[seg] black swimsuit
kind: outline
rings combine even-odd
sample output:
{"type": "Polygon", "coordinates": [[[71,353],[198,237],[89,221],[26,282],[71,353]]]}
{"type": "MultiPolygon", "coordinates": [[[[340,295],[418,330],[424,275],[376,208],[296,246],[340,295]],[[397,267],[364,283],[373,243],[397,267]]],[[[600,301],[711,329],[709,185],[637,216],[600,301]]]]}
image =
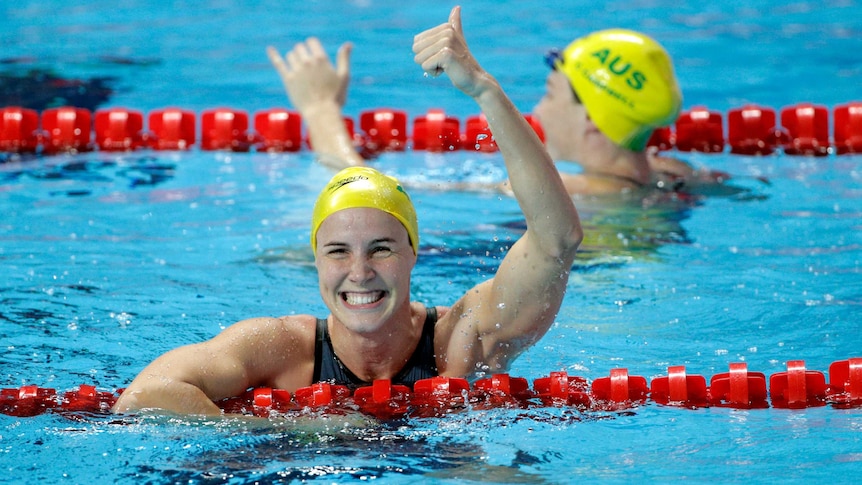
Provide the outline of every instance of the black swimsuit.
{"type": "MultiPolygon", "coordinates": [[[[315,354],[315,360],[313,382],[328,382],[334,384],[345,385],[352,389],[373,384],[363,381],[341,363],[334,351],[328,331],[326,319],[317,319],[315,354]]],[[[427,313],[419,343],[408,361],[398,374],[391,379],[392,384],[406,385],[412,388],[416,381],[438,375],[434,346],[434,331],[437,320],[436,307],[427,307],[427,313]]]]}

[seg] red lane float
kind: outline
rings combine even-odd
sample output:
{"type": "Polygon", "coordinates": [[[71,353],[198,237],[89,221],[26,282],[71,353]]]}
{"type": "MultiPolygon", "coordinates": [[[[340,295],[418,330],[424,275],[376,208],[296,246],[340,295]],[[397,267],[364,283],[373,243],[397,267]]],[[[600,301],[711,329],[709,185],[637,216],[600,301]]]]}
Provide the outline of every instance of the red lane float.
{"type": "MultiPolygon", "coordinates": [[[[343,414],[356,411],[382,419],[396,419],[406,417],[436,417],[467,409],[551,407],[571,407],[580,411],[616,412],[646,404],[650,400],[661,405],[690,408],[719,407],[746,409],[774,408],[800,409],[830,405],[839,409],[862,407],[862,357],[832,362],[829,368],[829,384],[823,372],[806,369],[803,360],[788,361],[785,370],[767,377],[762,373],[749,371],[745,363],[730,363],[728,372],[713,375],[707,388],[704,376],[687,374],[684,366],[669,366],[666,376],[654,377],[649,386],[645,377],[632,375],[624,368],[612,369],[609,376],[597,378],[590,385],[585,377],[568,375],[563,370],[535,380],[531,389],[526,379],[500,374],[478,380],[471,386],[466,379],[440,376],[417,381],[412,390],[406,386],[393,384],[388,380],[379,380],[352,392],[345,386],[326,383],[318,383],[298,389],[292,394],[286,390],[266,388],[251,389],[239,396],[215,402],[227,414],[242,414],[266,417],[281,414],[306,412],[343,414]]],[[[21,418],[49,412],[68,413],[90,412],[107,414],[122,392],[101,391],[90,385],[82,385],[76,390],[60,394],[53,389],[27,385],[19,388],[0,389],[0,413],[21,418]]]]}
{"type": "Polygon", "coordinates": [[[829,370],[830,382],[829,399],[834,406],[839,407],[857,407],[862,406],[862,358],[850,358],[852,359],[841,361],[837,361],[831,364],[829,370]]]}
{"type": "Polygon", "coordinates": [[[186,150],[191,148],[196,141],[195,124],[195,114],[191,111],[178,108],[168,108],[152,111],[149,116],[148,121],[151,132],[148,137],[150,147],[156,150],[186,150]]]}
{"type": "Polygon", "coordinates": [[[776,112],[770,108],[750,104],[739,108],[732,109],[728,113],[728,143],[731,148],[731,153],[746,155],[768,155],[774,153],[782,141],[788,138],[787,133],[776,127],[776,112]]]}
{"type": "Polygon", "coordinates": [[[254,128],[263,140],[259,148],[260,151],[281,152],[295,152],[300,150],[302,146],[301,123],[300,116],[285,109],[272,109],[255,114],[254,121],[254,128]]]}
{"type": "Polygon", "coordinates": [[[551,372],[548,377],[539,378],[534,381],[534,388],[535,392],[545,406],[573,406],[579,409],[584,410],[590,408],[592,404],[592,400],[589,390],[589,386],[585,378],[578,376],[570,376],[565,372],[551,372]]]}
{"type": "Polygon", "coordinates": [[[405,112],[391,109],[379,109],[372,111],[366,111],[360,114],[360,128],[366,135],[365,145],[371,152],[390,151],[404,151],[408,145],[407,116],[405,112]]]}
{"type": "Polygon", "coordinates": [[[758,372],[749,372],[745,363],[731,363],[727,373],[721,373],[713,376],[710,382],[710,404],[714,406],[729,407],[746,409],[755,408],[768,408],[766,379],[765,374],[758,372]]]}
{"type": "Polygon", "coordinates": [[[858,153],[862,153],[862,103],[851,103],[840,105],[834,108],[834,143],[837,154],[858,153]]]}
{"type": "Polygon", "coordinates": [[[709,110],[702,106],[697,106],[680,114],[675,124],[676,131],[675,140],[677,150],[688,152],[695,151],[707,153],[720,152],[724,151],[724,138],[722,122],[722,115],[718,112],[709,110]]]}
{"type": "Polygon", "coordinates": [[[230,108],[216,108],[207,110],[202,113],[201,150],[225,150],[239,152],[248,152],[252,144],[248,131],[248,113],[230,108]]]}
{"type": "MultiPolygon", "coordinates": [[[[307,135],[303,135],[300,114],[283,108],[274,108],[254,113],[251,130],[247,111],[225,107],[206,109],[201,114],[199,131],[195,113],[175,107],[155,110],[149,114],[147,130],[143,126],[143,113],[120,107],[97,110],[95,116],[84,108],[66,107],[47,109],[40,116],[35,111],[15,106],[0,109],[0,151],[12,153],[41,153],[46,155],[93,150],[123,151],[147,148],[158,150],[186,150],[195,144],[199,134],[201,150],[291,152],[310,147],[307,135]]],[[[780,150],[789,155],[818,156],[862,153],[862,100],[835,106],[831,113],[826,106],[806,103],[783,107],[778,114],[773,108],[751,104],[729,110],[726,125],[723,114],[699,105],[683,111],[672,126],[656,129],[647,144],[659,150],[676,149],[683,152],[723,153],[728,145],[730,153],[746,155],[768,155],[780,150]],[[830,134],[830,113],[834,128],[830,134]]],[[[413,119],[411,133],[406,111],[388,108],[361,111],[357,133],[353,118],[345,116],[345,126],[360,152],[370,155],[386,151],[421,150],[431,152],[445,152],[459,150],[494,152],[499,149],[483,114],[468,117],[462,126],[461,120],[436,108],[413,119]]],[[[542,140],[544,135],[541,125],[532,115],[525,115],[527,120],[542,140]]]]}
{"type": "Polygon", "coordinates": [[[90,111],[84,108],[65,107],[47,109],[43,112],[41,118],[42,153],[49,155],[64,152],[85,152],[94,149],[91,141],[92,115],[90,111]]]}
{"type": "Polygon", "coordinates": [[[652,380],[650,388],[650,396],[655,402],[665,405],[673,405],[694,408],[705,407],[709,406],[710,398],[709,390],[706,385],[705,377],[698,375],[687,375],[685,366],[669,366],[668,375],[664,377],[658,377],[652,380]]]}
{"type": "Polygon", "coordinates": [[[110,108],[110,109],[95,111],[95,133],[96,143],[99,149],[105,151],[128,151],[137,149],[144,146],[143,133],[143,115],[139,112],[122,108],[110,108]]]}
{"type": "Polygon", "coordinates": [[[414,118],[413,145],[414,150],[424,150],[432,152],[454,151],[460,149],[461,145],[460,132],[460,122],[456,117],[450,116],[438,109],[432,109],[425,115],[414,118]]]}
{"type": "Polygon", "coordinates": [[[38,113],[34,110],[17,107],[4,108],[0,114],[0,151],[16,153],[35,153],[39,146],[38,130],[39,128],[38,113]]]}
{"type": "Polygon", "coordinates": [[[829,115],[828,110],[825,106],[808,103],[803,103],[798,105],[785,108],[781,110],[781,125],[787,128],[790,139],[783,144],[783,149],[786,154],[797,155],[826,156],[829,152],[830,148],[828,121],[829,115]]]}

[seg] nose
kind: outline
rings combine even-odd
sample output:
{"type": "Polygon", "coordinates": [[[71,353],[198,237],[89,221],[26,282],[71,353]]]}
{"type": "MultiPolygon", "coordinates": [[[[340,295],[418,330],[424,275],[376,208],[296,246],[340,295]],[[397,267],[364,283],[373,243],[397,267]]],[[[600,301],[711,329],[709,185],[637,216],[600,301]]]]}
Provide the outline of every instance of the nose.
{"type": "Polygon", "coordinates": [[[358,283],[370,280],[374,277],[375,273],[371,264],[370,263],[370,259],[366,257],[354,257],[351,262],[349,277],[350,281],[358,283]]]}

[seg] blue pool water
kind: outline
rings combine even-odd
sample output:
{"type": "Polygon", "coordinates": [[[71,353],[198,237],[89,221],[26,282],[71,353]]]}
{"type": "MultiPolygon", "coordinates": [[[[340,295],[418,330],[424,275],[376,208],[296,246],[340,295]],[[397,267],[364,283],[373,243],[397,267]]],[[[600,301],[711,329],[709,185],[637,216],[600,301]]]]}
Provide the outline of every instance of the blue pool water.
{"type": "MultiPolygon", "coordinates": [[[[233,322],[251,316],[324,312],[307,243],[310,205],[331,172],[314,164],[309,152],[280,155],[192,151],[185,152],[88,153],[0,163],[0,340],[0,388],[33,384],[65,391],[87,383],[109,391],[124,386],[152,359],[171,348],[209,338],[233,322]]],[[[387,481],[566,483],[578,480],[602,482],[843,482],[862,472],[862,411],[823,407],[800,410],[681,409],[652,403],[620,414],[549,408],[460,412],[444,418],[381,424],[355,417],[250,421],[45,415],[22,419],[0,414],[0,482],[246,483],[387,481]]],[[[741,194],[708,197],[695,205],[660,204],[644,209],[616,201],[578,200],[588,233],[557,322],[544,339],[516,360],[510,374],[532,380],[561,369],[594,380],[621,366],[651,380],[676,364],[709,378],[738,361],[768,375],[785,370],[787,360],[804,360],[808,368],[825,372],[833,361],[861,356],[862,256],[862,156],[831,156],[822,158],[685,153],[686,160],[736,174],[741,194]]],[[[348,115],[382,106],[404,109],[412,117],[437,107],[463,119],[476,107],[445,80],[425,79],[411,58],[412,35],[445,19],[451,2],[242,2],[207,2],[207,6],[129,0],[73,6],[56,0],[0,7],[1,75],[40,69],[71,79],[102,79],[114,90],[100,106],[122,106],[144,111],[177,105],[197,112],[222,105],[253,112],[286,104],[282,88],[262,49],[272,43],[283,50],[309,35],[318,35],[329,47],[350,39],[355,45],[348,115]]],[[[465,5],[463,15],[468,42],[525,113],[530,111],[544,89],[544,52],[590,30],[612,26],[642,29],[658,38],[674,57],[688,107],[703,105],[722,112],[749,102],[777,108],[806,101],[832,106],[860,99],[862,10],[858,1],[775,3],[771,2],[633,2],[617,5],[577,1],[562,8],[539,2],[478,1],[465,5]]],[[[496,154],[407,152],[382,156],[377,165],[413,184],[424,244],[415,275],[414,299],[444,305],[494,271],[501,249],[518,234],[521,217],[515,201],[489,193],[440,192],[424,188],[440,181],[494,181],[506,177],[496,154]]]]}

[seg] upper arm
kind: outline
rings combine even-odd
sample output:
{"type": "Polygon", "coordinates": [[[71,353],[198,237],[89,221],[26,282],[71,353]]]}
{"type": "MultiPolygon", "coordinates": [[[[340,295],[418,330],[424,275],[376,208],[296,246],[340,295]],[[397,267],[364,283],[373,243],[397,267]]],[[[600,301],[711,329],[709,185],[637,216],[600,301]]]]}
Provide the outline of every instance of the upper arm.
{"type": "Polygon", "coordinates": [[[441,340],[438,344],[438,350],[445,358],[440,372],[449,375],[465,375],[484,369],[490,372],[504,372],[515,357],[543,336],[553,322],[565,293],[571,262],[569,258],[556,259],[548,256],[533,245],[528,233],[514,244],[500,265],[494,277],[477,285],[459,299],[441,321],[441,340]]]}

